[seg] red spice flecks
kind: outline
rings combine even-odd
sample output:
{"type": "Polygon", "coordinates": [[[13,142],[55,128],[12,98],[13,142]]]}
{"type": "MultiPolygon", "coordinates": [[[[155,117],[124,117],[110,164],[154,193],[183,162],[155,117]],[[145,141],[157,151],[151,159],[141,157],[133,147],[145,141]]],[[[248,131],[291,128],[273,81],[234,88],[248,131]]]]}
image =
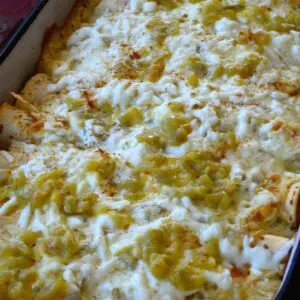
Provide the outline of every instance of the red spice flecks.
{"type": "Polygon", "coordinates": [[[89,107],[89,108],[94,109],[96,108],[95,101],[91,99],[87,99],[87,103],[89,107]]]}
{"type": "Polygon", "coordinates": [[[268,179],[272,181],[273,182],[275,182],[279,180],[280,178],[280,174],[278,173],[272,173],[269,177],[268,175],[268,179]]]}
{"type": "Polygon", "coordinates": [[[61,120],[61,124],[62,123],[64,127],[67,127],[69,123],[68,122],[67,120],[61,120]]]}
{"type": "Polygon", "coordinates": [[[254,213],[252,217],[252,218],[254,221],[258,221],[259,222],[263,220],[263,216],[260,211],[258,211],[254,213]]]}
{"type": "Polygon", "coordinates": [[[44,122],[37,122],[33,124],[32,125],[31,127],[32,131],[37,132],[44,128],[44,122]]]}
{"type": "Polygon", "coordinates": [[[140,59],[141,57],[140,53],[134,51],[133,53],[128,56],[132,59],[140,59]]]}
{"type": "Polygon", "coordinates": [[[283,125],[284,123],[281,121],[277,121],[274,125],[273,123],[272,129],[275,131],[279,130],[283,125]]]}
{"type": "Polygon", "coordinates": [[[95,100],[92,97],[92,93],[88,90],[84,90],[82,93],[83,96],[86,100],[89,108],[93,109],[97,109],[96,108],[95,100]]]}
{"type": "Polygon", "coordinates": [[[107,158],[107,160],[110,156],[110,154],[106,151],[104,149],[98,148],[96,151],[98,154],[104,158],[107,158]]]}
{"type": "Polygon", "coordinates": [[[248,270],[244,270],[240,269],[235,266],[233,266],[233,268],[231,270],[231,276],[236,279],[244,279],[249,275],[249,271],[248,270]]]}

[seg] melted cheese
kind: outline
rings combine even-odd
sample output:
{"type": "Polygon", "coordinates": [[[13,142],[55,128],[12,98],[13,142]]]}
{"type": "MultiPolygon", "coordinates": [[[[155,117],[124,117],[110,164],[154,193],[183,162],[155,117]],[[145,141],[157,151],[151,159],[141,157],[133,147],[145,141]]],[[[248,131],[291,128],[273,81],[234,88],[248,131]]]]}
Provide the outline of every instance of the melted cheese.
{"type": "Polygon", "coordinates": [[[229,240],[225,238],[220,241],[220,249],[221,253],[227,261],[236,265],[240,267],[248,262],[251,266],[251,270],[254,274],[259,273],[259,270],[277,269],[281,261],[285,256],[288,251],[293,244],[293,241],[291,241],[280,249],[276,253],[272,253],[272,252],[259,245],[252,247],[250,246],[251,240],[249,237],[245,236],[243,240],[243,248],[241,252],[236,246],[231,244],[229,240]]]}

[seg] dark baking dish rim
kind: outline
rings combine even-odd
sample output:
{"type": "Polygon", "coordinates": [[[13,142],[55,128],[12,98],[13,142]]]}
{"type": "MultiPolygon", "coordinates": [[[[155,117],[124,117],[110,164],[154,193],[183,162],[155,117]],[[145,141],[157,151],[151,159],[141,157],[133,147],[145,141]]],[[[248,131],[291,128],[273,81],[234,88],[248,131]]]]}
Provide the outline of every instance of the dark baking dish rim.
{"type": "Polygon", "coordinates": [[[34,6],[30,11],[28,15],[23,19],[14,31],[10,36],[4,43],[0,50],[0,64],[5,60],[12,51],[18,42],[30,26],[34,21],[46,4],[47,4],[48,0],[42,0],[37,3],[34,6]]]}
{"type": "Polygon", "coordinates": [[[299,300],[300,298],[299,282],[300,274],[300,225],[295,238],[295,243],[293,246],[286,269],[286,272],[280,287],[274,300],[299,300]]]}

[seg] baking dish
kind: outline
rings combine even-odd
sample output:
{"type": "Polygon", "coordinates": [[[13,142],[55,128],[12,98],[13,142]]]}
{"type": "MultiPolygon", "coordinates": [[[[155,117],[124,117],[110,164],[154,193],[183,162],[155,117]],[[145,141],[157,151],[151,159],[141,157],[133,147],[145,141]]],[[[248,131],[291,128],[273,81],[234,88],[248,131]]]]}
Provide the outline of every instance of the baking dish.
{"type": "MultiPolygon", "coordinates": [[[[0,98],[6,102],[12,101],[10,94],[11,91],[17,91],[22,87],[24,83],[35,71],[34,67],[38,60],[44,34],[45,30],[55,23],[61,24],[66,17],[76,1],[63,1],[51,0],[49,1],[43,1],[35,7],[29,16],[10,40],[2,55],[1,59],[3,59],[0,70],[0,76],[2,80],[0,83],[0,98]],[[5,78],[11,78],[7,81],[3,80],[5,78]]],[[[298,264],[298,255],[299,236],[294,248],[294,255],[291,256],[288,269],[292,272],[287,271],[285,279],[278,294],[277,299],[287,299],[287,294],[292,293],[294,297],[296,292],[290,292],[294,289],[288,285],[293,283],[294,272],[298,264]]]]}

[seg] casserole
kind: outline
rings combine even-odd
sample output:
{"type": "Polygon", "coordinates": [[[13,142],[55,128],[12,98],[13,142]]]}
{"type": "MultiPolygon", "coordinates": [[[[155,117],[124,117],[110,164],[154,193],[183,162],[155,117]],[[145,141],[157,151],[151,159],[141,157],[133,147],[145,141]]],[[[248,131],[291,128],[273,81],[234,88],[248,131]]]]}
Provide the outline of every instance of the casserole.
{"type": "Polygon", "coordinates": [[[102,2],[84,1],[78,3],[63,29],[53,32],[43,50],[39,65],[40,72],[27,83],[20,95],[15,95],[17,107],[1,106],[1,139],[10,143],[9,152],[3,152],[1,211],[4,222],[18,224],[21,230],[7,223],[3,227],[3,266],[10,271],[1,291],[11,298],[42,297],[132,298],[215,299],[270,299],[278,288],[285,260],[293,244],[294,230],[298,224],[299,181],[298,174],[298,111],[297,22],[293,9],[280,3],[264,6],[255,6],[243,2],[231,4],[214,1],[197,2],[165,1],[102,2]],[[289,21],[284,25],[272,21],[279,8],[284,11],[289,21]],[[281,58],[282,51],[288,51],[289,57],[281,58]],[[96,13],[90,18],[90,8],[96,13]]]}

